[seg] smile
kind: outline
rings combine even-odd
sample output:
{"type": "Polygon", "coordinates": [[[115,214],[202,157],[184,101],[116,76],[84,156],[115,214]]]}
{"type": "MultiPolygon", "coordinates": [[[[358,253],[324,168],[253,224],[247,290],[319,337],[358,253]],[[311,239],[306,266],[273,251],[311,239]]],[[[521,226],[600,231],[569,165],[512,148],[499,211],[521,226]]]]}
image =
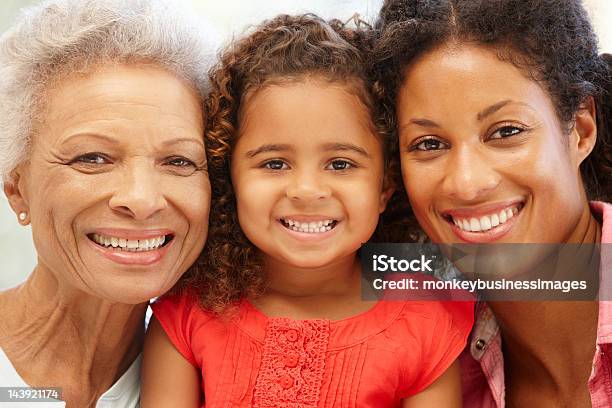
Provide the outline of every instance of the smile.
{"type": "Polygon", "coordinates": [[[300,222],[301,221],[294,220],[287,218],[281,218],[280,221],[284,227],[293,231],[304,233],[308,233],[312,234],[323,233],[332,230],[338,224],[337,220],[330,219],[326,219],[300,222]]]}
{"type": "Polygon", "coordinates": [[[88,235],[88,238],[100,246],[110,249],[114,249],[118,251],[133,252],[143,252],[156,250],[164,246],[171,241],[172,237],[171,235],[159,235],[161,236],[145,239],[129,239],[122,237],[109,236],[95,233],[88,235]]]}
{"type": "Polygon", "coordinates": [[[454,217],[449,215],[447,219],[455,224],[460,230],[468,232],[484,232],[504,224],[518,214],[522,208],[522,204],[517,204],[489,214],[476,217],[454,217]]]}

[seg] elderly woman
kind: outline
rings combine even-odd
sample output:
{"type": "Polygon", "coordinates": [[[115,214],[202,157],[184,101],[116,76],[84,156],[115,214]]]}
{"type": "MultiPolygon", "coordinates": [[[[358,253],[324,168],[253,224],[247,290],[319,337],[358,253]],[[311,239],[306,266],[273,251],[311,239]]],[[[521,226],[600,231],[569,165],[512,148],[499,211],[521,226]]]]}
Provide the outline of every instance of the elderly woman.
{"type": "Polygon", "coordinates": [[[60,387],[63,402],[51,403],[55,407],[130,407],[139,405],[139,355],[142,345],[147,301],[168,291],[199,254],[206,239],[210,194],[203,137],[202,101],[206,88],[205,73],[211,58],[201,33],[166,4],[151,0],[58,0],[45,3],[26,12],[23,18],[0,39],[0,165],[5,193],[20,225],[31,225],[39,262],[25,283],[0,293],[0,386],[60,387]]]}
{"type": "MultiPolygon", "coordinates": [[[[519,243],[547,243],[594,248],[612,243],[612,146],[610,115],[611,73],[608,60],[598,54],[596,37],[580,0],[473,0],[469,1],[435,0],[388,0],[383,7],[378,25],[381,30],[377,62],[390,116],[395,114],[397,158],[401,161],[403,183],[418,221],[433,242],[490,244],[519,243]]],[[[492,301],[477,308],[476,321],[462,364],[464,407],[612,407],[612,304],[609,292],[612,268],[609,252],[602,251],[599,273],[600,302],[545,301],[519,302],[492,301]]],[[[576,268],[575,274],[586,278],[585,270],[576,268]]]]}

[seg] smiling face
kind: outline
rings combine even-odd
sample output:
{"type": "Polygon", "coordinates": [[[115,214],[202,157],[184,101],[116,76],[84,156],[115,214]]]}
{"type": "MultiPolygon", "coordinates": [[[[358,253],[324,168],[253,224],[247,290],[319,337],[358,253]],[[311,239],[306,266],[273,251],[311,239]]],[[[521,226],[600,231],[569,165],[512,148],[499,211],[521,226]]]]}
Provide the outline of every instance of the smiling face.
{"type": "Polygon", "coordinates": [[[408,67],[398,95],[397,111],[402,172],[405,186],[416,216],[427,234],[437,243],[469,242],[476,243],[499,242],[522,242],[556,243],[571,241],[581,225],[588,224],[589,212],[578,165],[592,149],[594,122],[587,112],[580,112],[577,126],[567,135],[559,121],[553,103],[545,90],[510,63],[500,61],[493,50],[478,46],[457,45],[433,50],[408,67]]]}
{"type": "Polygon", "coordinates": [[[138,303],[160,295],[171,287],[198,255],[206,239],[210,194],[203,138],[203,123],[200,100],[195,92],[170,73],[152,66],[106,66],[85,77],[72,76],[61,81],[48,92],[44,119],[33,139],[31,157],[12,174],[17,175],[18,194],[9,197],[14,208],[22,207],[29,213],[41,268],[51,271],[59,282],[98,297],[122,303],[138,303]]]}
{"type": "Polygon", "coordinates": [[[240,135],[232,156],[231,168],[240,225],[246,236],[265,256],[293,267],[304,268],[323,267],[354,255],[361,244],[367,242],[377,225],[379,213],[384,210],[389,192],[383,192],[383,159],[381,145],[370,125],[369,113],[357,97],[341,86],[336,86],[324,81],[306,80],[288,84],[266,86],[247,99],[241,117],[240,135]]]}

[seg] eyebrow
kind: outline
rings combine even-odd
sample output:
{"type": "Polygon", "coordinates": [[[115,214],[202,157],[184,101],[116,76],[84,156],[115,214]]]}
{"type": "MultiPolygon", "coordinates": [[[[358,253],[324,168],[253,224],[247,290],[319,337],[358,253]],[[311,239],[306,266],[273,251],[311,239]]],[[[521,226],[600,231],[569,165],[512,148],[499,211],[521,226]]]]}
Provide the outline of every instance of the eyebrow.
{"type": "Polygon", "coordinates": [[[105,135],[96,133],[92,133],[84,132],[85,133],[80,133],[72,134],[62,141],[62,143],[66,143],[72,140],[72,139],[76,139],[84,137],[91,137],[104,140],[105,141],[112,144],[116,144],[117,140],[105,135]]]}
{"type": "Polygon", "coordinates": [[[247,157],[252,158],[257,155],[262,153],[269,152],[276,152],[293,150],[291,146],[286,144],[264,144],[256,149],[245,152],[247,157]]]}
{"type": "Polygon", "coordinates": [[[352,151],[363,156],[368,158],[372,156],[363,148],[353,144],[349,143],[329,143],[324,145],[323,150],[328,151],[352,151]]]}
{"type": "Polygon", "coordinates": [[[514,102],[515,101],[509,100],[505,100],[494,104],[488,107],[481,111],[477,114],[477,120],[480,121],[490,115],[491,115],[507,105],[514,102]]]}
{"type": "MultiPolygon", "coordinates": [[[[477,120],[480,121],[498,111],[507,105],[513,103],[530,107],[529,105],[524,103],[518,102],[511,100],[503,100],[488,107],[477,113],[477,120]]],[[[408,123],[401,126],[400,130],[409,124],[413,124],[424,127],[429,127],[440,128],[441,126],[435,122],[431,120],[422,118],[417,118],[413,119],[410,119],[408,123]]]]}
{"type": "Polygon", "coordinates": [[[162,145],[165,146],[171,145],[177,143],[188,143],[195,144],[202,148],[204,148],[204,142],[201,140],[190,138],[185,138],[180,138],[172,139],[162,142],[162,145]]]}

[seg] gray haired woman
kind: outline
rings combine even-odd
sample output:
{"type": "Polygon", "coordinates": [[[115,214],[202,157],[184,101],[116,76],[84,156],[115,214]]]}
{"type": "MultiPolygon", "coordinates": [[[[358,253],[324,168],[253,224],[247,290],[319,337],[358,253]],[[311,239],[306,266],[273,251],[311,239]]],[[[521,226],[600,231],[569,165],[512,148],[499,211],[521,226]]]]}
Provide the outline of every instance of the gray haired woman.
{"type": "MultiPolygon", "coordinates": [[[[39,262],[25,283],[0,293],[0,387],[56,387],[62,389],[58,399],[40,407],[137,407],[139,398],[139,364],[148,300],[169,290],[200,253],[206,239],[210,192],[203,135],[202,101],[207,88],[205,74],[212,59],[206,36],[171,6],[159,0],[53,0],[27,10],[20,21],[0,38],[0,169],[5,193],[20,225],[30,224],[39,262]]],[[[16,400],[24,394],[10,393],[3,397],[16,400]]]]}

